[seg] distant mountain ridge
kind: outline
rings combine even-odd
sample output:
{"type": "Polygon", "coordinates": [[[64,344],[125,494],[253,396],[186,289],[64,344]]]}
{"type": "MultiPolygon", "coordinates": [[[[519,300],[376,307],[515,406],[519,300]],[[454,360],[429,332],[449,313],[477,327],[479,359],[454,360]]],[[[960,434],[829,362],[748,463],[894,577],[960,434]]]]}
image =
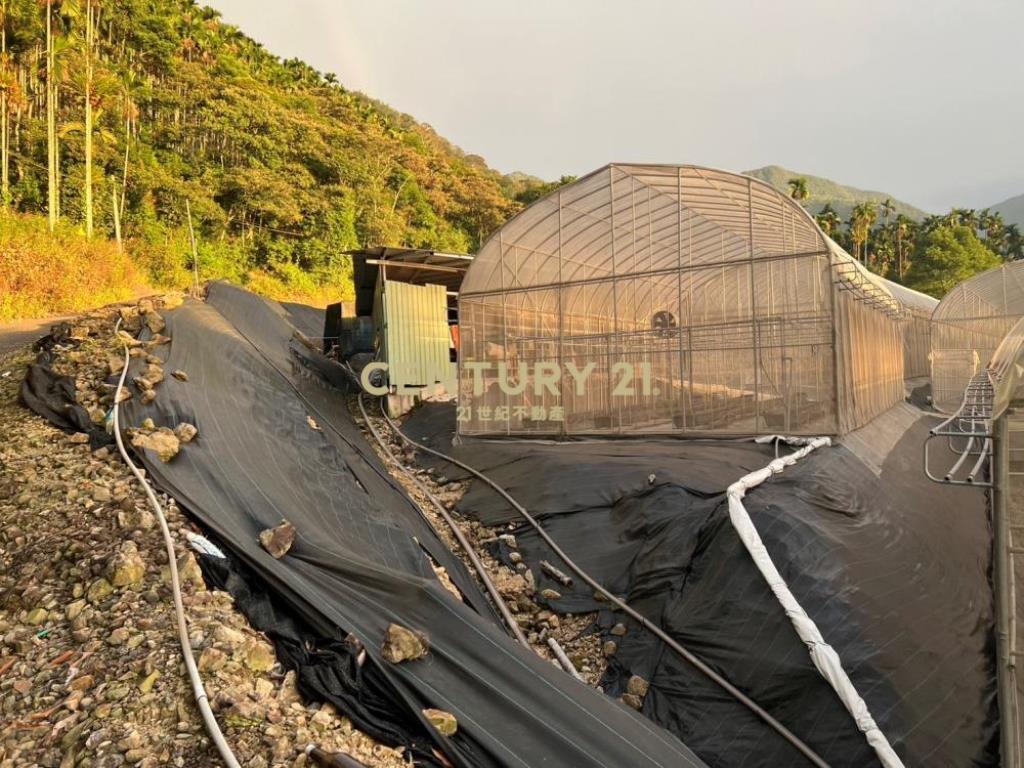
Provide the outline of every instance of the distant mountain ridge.
{"type": "Polygon", "coordinates": [[[854,206],[861,202],[870,201],[880,203],[887,199],[891,199],[894,205],[896,215],[902,214],[918,222],[930,214],[923,210],[883,192],[847,186],[826,178],[790,170],[776,164],[756,169],[745,171],[745,174],[762,180],[788,195],[790,191],[788,184],[789,179],[801,177],[806,179],[809,198],[803,202],[806,208],[813,213],[818,213],[828,202],[844,219],[848,218],[854,206]]]}
{"type": "Polygon", "coordinates": [[[1006,224],[1015,224],[1020,228],[1024,229],[1024,194],[1007,199],[1007,200],[989,207],[991,211],[999,213],[1006,224]]]}

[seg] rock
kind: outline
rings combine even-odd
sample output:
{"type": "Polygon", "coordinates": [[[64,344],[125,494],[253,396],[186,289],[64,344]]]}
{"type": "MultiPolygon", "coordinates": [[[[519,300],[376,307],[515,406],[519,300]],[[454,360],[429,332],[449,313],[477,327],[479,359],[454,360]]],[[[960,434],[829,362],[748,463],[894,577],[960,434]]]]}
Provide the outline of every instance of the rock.
{"type": "Polygon", "coordinates": [[[604,642],[602,646],[602,655],[607,658],[613,656],[617,651],[617,643],[613,641],[609,640],[604,642]]]}
{"type": "Polygon", "coordinates": [[[68,442],[75,444],[84,444],[89,442],[89,434],[81,432],[76,432],[68,437],[68,442]]]}
{"type": "Polygon", "coordinates": [[[78,599],[68,604],[65,611],[65,616],[68,621],[74,621],[79,616],[86,605],[86,600],[78,599]]]}
{"type": "MultiPolygon", "coordinates": [[[[258,724],[264,719],[265,711],[263,707],[258,703],[246,698],[237,698],[230,706],[227,711],[227,722],[238,727],[250,727],[258,724]]],[[[248,765],[253,765],[252,761],[248,761],[248,765]]]]}
{"type": "Polygon", "coordinates": [[[95,681],[92,675],[87,674],[74,678],[68,685],[69,689],[75,691],[86,691],[93,687],[95,681]]]}
{"type": "Polygon", "coordinates": [[[145,324],[153,334],[160,334],[166,327],[166,323],[161,315],[154,311],[146,312],[145,320],[145,324]]]}
{"type": "Polygon", "coordinates": [[[145,745],[144,737],[136,730],[131,730],[119,744],[119,747],[124,751],[128,751],[140,749],[145,745]]]}
{"type": "Polygon", "coordinates": [[[260,533],[259,540],[264,549],[276,559],[283,557],[291,548],[295,535],[295,527],[286,520],[282,520],[281,524],[274,528],[266,529],[260,533]]]}
{"type": "Polygon", "coordinates": [[[561,598],[561,593],[553,589],[547,588],[542,590],[540,594],[544,599],[549,600],[556,600],[561,598]]]}
{"type": "Polygon", "coordinates": [[[94,501],[101,503],[109,502],[111,499],[111,493],[110,489],[103,486],[95,486],[92,491],[92,497],[94,501]]]}
{"type": "Polygon", "coordinates": [[[396,624],[390,624],[387,629],[382,649],[382,655],[388,662],[397,663],[419,659],[428,654],[429,644],[426,635],[421,632],[411,630],[396,624]]]}
{"type": "Polygon", "coordinates": [[[214,629],[214,637],[216,641],[224,645],[229,652],[233,652],[244,644],[246,637],[243,633],[228,626],[221,624],[214,629]]]}
{"type": "Polygon", "coordinates": [[[616,636],[624,636],[626,633],[626,629],[625,625],[621,623],[616,623],[610,630],[610,634],[616,636]]]}
{"type": "Polygon", "coordinates": [[[178,453],[180,449],[180,441],[173,431],[166,427],[162,427],[155,432],[148,434],[139,432],[132,437],[132,445],[137,448],[152,450],[156,452],[161,461],[166,463],[172,460],[178,453]]]}
{"type": "Polygon", "coordinates": [[[198,432],[197,428],[193,424],[182,422],[174,429],[174,433],[178,438],[181,443],[189,443],[197,436],[198,432]]]}
{"type": "Polygon", "coordinates": [[[185,584],[192,584],[196,590],[201,590],[205,589],[205,583],[200,566],[192,552],[186,552],[177,560],[177,566],[180,581],[185,584]]]}
{"type": "Polygon", "coordinates": [[[621,697],[621,701],[628,706],[639,711],[642,706],[642,699],[633,694],[626,693],[621,697]]]}
{"type": "Polygon", "coordinates": [[[148,298],[139,299],[138,306],[138,310],[140,314],[145,315],[155,311],[155,306],[153,300],[148,298]]]}
{"type": "Polygon", "coordinates": [[[272,646],[268,643],[250,638],[242,647],[241,660],[249,669],[255,672],[269,672],[277,661],[272,646]]]}
{"type": "Polygon", "coordinates": [[[649,682],[638,676],[634,675],[629,678],[627,685],[627,692],[636,696],[641,699],[646,696],[649,688],[649,682]]]}
{"type": "Polygon", "coordinates": [[[423,714],[437,730],[440,733],[444,736],[453,736],[457,730],[457,721],[453,714],[446,711],[438,709],[429,708],[422,710],[423,714]]]}
{"type": "Polygon", "coordinates": [[[508,569],[500,568],[494,580],[496,587],[501,595],[506,598],[512,598],[526,593],[530,591],[530,587],[527,575],[528,571],[521,575],[511,573],[508,569]]]}
{"type": "Polygon", "coordinates": [[[116,555],[112,558],[109,566],[110,582],[114,587],[126,587],[141,583],[145,575],[145,564],[140,555],[137,546],[134,541],[129,540],[122,545],[116,555]]]}
{"type": "Polygon", "coordinates": [[[107,639],[107,643],[114,646],[123,645],[129,638],[129,632],[125,627],[120,627],[111,632],[107,639]]]}
{"type": "Polygon", "coordinates": [[[147,508],[137,509],[132,505],[129,509],[122,509],[118,511],[117,516],[119,527],[126,529],[139,529],[145,531],[151,530],[156,523],[156,518],[147,508]]]}
{"type": "Polygon", "coordinates": [[[48,611],[44,608],[37,608],[28,613],[26,619],[26,623],[35,626],[45,623],[48,617],[48,611]]]}
{"type": "Polygon", "coordinates": [[[126,331],[121,330],[117,332],[118,340],[123,344],[129,347],[137,347],[141,345],[141,342],[126,331]]]}
{"type": "Polygon", "coordinates": [[[324,730],[336,724],[336,718],[333,707],[329,704],[324,704],[310,719],[310,723],[319,730],[324,730]]]}
{"type": "Polygon", "coordinates": [[[174,370],[170,375],[177,380],[183,382],[188,382],[188,376],[185,371],[179,370],[174,370]]]}
{"type": "Polygon", "coordinates": [[[200,656],[197,664],[200,671],[216,671],[224,667],[228,657],[221,651],[215,648],[210,647],[205,649],[200,656]]]}
{"type": "Polygon", "coordinates": [[[184,295],[179,292],[174,292],[163,295],[161,298],[164,310],[172,310],[180,306],[184,303],[184,295]]]}
{"type": "Polygon", "coordinates": [[[157,428],[152,418],[147,418],[142,421],[141,425],[141,429],[151,431],[153,431],[157,428]]]}
{"type": "Polygon", "coordinates": [[[108,357],[107,364],[108,370],[110,375],[118,375],[122,372],[124,365],[124,355],[111,355],[108,357]]]}
{"type": "Polygon", "coordinates": [[[156,681],[162,674],[157,670],[155,670],[142,680],[139,685],[139,690],[144,694],[150,693],[156,681]]]}
{"type": "Polygon", "coordinates": [[[102,601],[111,595],[113,591],[113,586],[105,578],[100,578],[91,584],[86,594],[87,599],[91,603],[96,604],[102,601]]]}
{"type": "Polygon", "coordinates": [[[164,373],[162,368],[158,365],[152,363],[147,365],[146,369],[143,375],[146,380],[153,386],[160,383],[164,380],[164,373]]]}
{"type": "Polygon", "coordinates": [[[141,400],[144,405],[147,405],[153,402],[156,398],[156,391],[151,389],[144,392],[142,396],[141,400]]]}

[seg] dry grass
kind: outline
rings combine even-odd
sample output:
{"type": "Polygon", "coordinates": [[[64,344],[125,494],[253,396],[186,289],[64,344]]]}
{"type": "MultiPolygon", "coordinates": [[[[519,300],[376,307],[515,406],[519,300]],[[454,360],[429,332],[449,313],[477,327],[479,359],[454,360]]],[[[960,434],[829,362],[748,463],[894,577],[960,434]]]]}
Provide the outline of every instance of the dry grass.
{"type": "MultiPolygon", "coordinates": [[[[119,252],[114,242],[98,237],[87,241],[80,229],[70,224],[61,224],[53,234],[49,233],[45,217],[0,213],[0,322],[72,313],[131,299],[154,290],[187,289],[193,281],[186,241],[172,236],[150,241],[140,238],[127,241],[125,254],[119,252]]],[[[228,280],[274,300],[291,301],[324,308],[327,304],[352,298],[351,267],[347,261],[333,269],[310,273],[290,264],[253,269],[235,243],[200,243],[200,281],[228,280]]]]}
{"type": "Polygon", "coordinates": [[[114,243],[101,238],[89,241],[74,226],[62,225],[52,235],[41,217],[0,214],[0,321],[75,312],[106,304],[130,299],[148,290],[147,280],[128,255],[120,253],[114,243]]]}

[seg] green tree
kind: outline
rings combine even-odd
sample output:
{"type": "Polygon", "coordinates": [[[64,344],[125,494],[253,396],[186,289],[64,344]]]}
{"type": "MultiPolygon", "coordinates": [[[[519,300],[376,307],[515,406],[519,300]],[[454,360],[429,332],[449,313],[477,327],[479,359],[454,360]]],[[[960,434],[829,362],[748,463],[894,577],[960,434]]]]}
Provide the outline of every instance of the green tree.
{"type": "Polygon", "coordinates": [[[788,180],[787,183],[790,189],[790,194],[791,198],[801,203],[809,198],[808,183],[806,177],[796,177],[788,180]]]}
{"type": "Polygon", "coordinates": [[[12,77],[8,59],[7,33],[8,19],[8,0],[0,0],[0,204],[6,208],[10,202],[10,180],[9,176],[10,164],[10,129],[9,125],[10,93],[17,81],[12,77]]]}
{"type": "Polygon", "coordinates": [[[979,273],[999,265],[1002,260],[982,242],[971,227],[963,224],[939,227],[924,234],[916,250],[914,260],[907,274],[907,285],[938,298],[942,297],[957,284],[979,273]]]}
{"type": "Polygon", "coordinates": [[[905,278],[907,266],[907,260],[906,258],[908,242],[912,240],[913,233],[916,227],[915,223],[903,214],[899,214],[894,224],[896,245],[897,269],[900,282],[905,278]]]}
{"type": "Polygon", "coordinates": [[[1020,259],[1024,259],[1024,240],[1017,224],[1011,223],[1006,226],[1006,249],[1005,253],[1007,258],[1015,260],[1020,259]]]}
{"type": "Polygon", "coordinates": [[[825,234],[834,239],[839,232],[842,224],[842,219],[831,203],[826,203],[815,217],[819,226],[825,234]]]}
{"type": "Polygon", "coordinates": [[[871,201],[866,201],[853,206],[848,224],[850,235],[855,250],[854,257],[867,265],[869,261],[867,245],[873,227],[877,219],[878,214],[876,204],[871,201]]]}

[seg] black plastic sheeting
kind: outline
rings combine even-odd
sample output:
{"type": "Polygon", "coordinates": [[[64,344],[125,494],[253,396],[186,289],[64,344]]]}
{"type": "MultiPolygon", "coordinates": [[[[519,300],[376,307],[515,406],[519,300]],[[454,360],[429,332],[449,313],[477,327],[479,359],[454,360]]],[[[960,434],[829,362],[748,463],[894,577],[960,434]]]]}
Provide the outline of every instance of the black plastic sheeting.
{"type": "Polygon", "coordinates": [[[76,384],[72,377],[60,375],[52,369],[54,346],[77,347],[81,343],[70,336],[71,326],[67,323],[60,323],[52,327],[51,332],[34,343],[32,349],[38,353],[35,362],[29,365],[18,394],[22,404],[66,432],[83,432],[88,434],[92,449],[113,443],[113,438],[100,426],[93,424],[88,413],[76,400],[76,384]]]}
{"type": "MultiPolygon", "coordinates": [[[[843,446],[820,449],[748,494],[744,502],[768,550],[795,595],[836,651],[876,720],[907,766],[998,766],[998,724],[994,664],[993,599],[989,581],[991,536],[983,491],[938,485],[925,480],[921,465],[922,442],[933,420],[923,416],[891,451],[878,478],[843,446]]],[[[585,441],[562,443],[469,439],[452,446],[453,407],[433,405],[416,410],[404,426],[408,435],[483,470],[535,514],[569,557],[742,689],[837,768],[878,766],[878,760],[833,692],[812,666],[808,653],[731,526],[723,493],[727,486],[775,457],[774,447],[727,441],[585,441]]],[[[642,712],[674,733],[711,766],[766,768],[807,764],[784,740],[634,623],[613,615],[584,588],[566,589],[537,567],[541,559],[566,568],[493,490],[474,480],[458,509],[491,525],[509,524],[539,586],[563,594],[549,604],[556,611],[599,611],[601,632],[620,646],[602,684],[611,695],[620,694],[632,673],[651,681],[642,712]],[[608,634],[619,620],[627,624],[624,638],[608,634]]],[[[424,454],[419,458],[455,480],[465,473],[424,454]]]]}
{"type": "Polygon", "coordinates": [[[579,683],[504,634],[479,589],[373,455],[352,420],[339,387],[341,370],[295,338],[284,309],[238,289],[215,283],[205,304],[190,302],[165,316],[171,343],[158,349],[167,370],[185,370],[187,383],[170,377],[159,386],[157,401],[144,407],[135,398],[123,406],[126,426],[152,417],[158,425],[195,424],[199,436],[167,465],[145,450],[143,460],[151,478],[204,524],[253,577],[254,583],[233,581],[232,589],[267,628],[285,661],[297,665],[304,689],[334,702],[375,735],[409,745],[420,765],[437,765],[430,742],[459,766],[704,766],[678,738],[610,698],[579,683]],[[428,657],[396,666],[381,660],[380,649],[387,625],[392,622],[427,633],[432,648],[428,657]],[[288,554],[276,561],[258,545],[258,533],[286,518],[296,526],[297,538],[288,554]],[[420,711],[430,706],[453,712],[459,724],[456,736],[447,739],[435,734],[420,711]],[[446,569],[467,600],[463,605],[442,588],[425,553],[446,569]],[[366,646],[371,671],[353,669],[353,645],[343,642],[350,632],[366,646]],[[274,603],[297,616],[309,629],[288,626],[274,617],[274,603]],[[312,658],[299,640],[310,630],[321,638],[312,658]],[[254,599],[262,591],[273,596],[275,603],[254,599]]]}

